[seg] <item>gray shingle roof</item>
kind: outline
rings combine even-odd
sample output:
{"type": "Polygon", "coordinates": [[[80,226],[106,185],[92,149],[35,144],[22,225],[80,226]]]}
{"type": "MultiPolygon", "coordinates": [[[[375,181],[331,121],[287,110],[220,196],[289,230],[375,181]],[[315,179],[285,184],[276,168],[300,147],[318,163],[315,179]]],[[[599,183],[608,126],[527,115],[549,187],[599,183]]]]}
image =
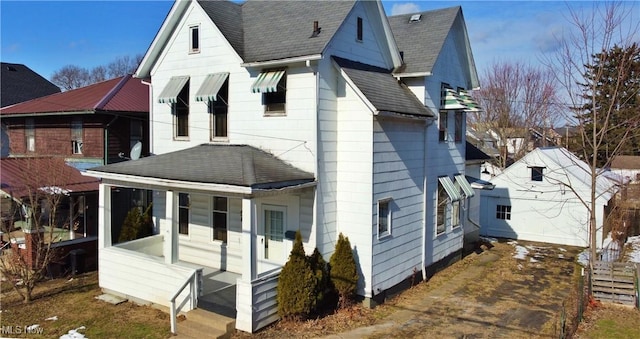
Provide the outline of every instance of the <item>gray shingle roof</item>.
{"type": "Polygon", "coordinates": [[[0,85],[1,90],[0,97],[0,107],[4,107],[9,105],[61,92],[59,88],[49,81],[23,64],[16,64],[1,62],[0,85]]]}
{"type": "Polygon", "coordinates": [[[347,75],[379,112],[389,112],[429,117],[436,116],[416,98],[414,94],[403,84],[395,79],[391,74],[391,70],[376,67],[334,56],[333,60],[342,68],[347,75]]]}
{"type": "Polygon", "coordinates": [[[242,14],[242,8],[241,4],[236,3],[229,1],[220,1],[198,0],[198,2],[206,13],[216,25],[232,46],[241,57],[244,55],[243,25],[242,14]]]}
{"type": "Polygon", "coordinates": [[[261,189],[275,189],[315,181],[314,175],[292,166],[266,152],[247,145],[218,145],[204,144],[192,148],[154,156],[93,168],[89,171],[146,177],[191,182],[240,186],[261,189]]]}
{"type": "Polygon", "coordinates": [[[421,21],[409,23],[410,18],[413,14],[408,14],[393,16],[388,18],[394,36],[399,49],[403,54],[405,66],[402,70],[403,73],[432,72],[434,65],[452,26],[462,7],[458,6],[444,9],[423,12],[415,14],[421,14],[421,21]]]}
{"type": "Polygon", "coordinates": [[[245,62],[267,61],[316,54],[320,54],[353,7],[356,1],[248,1],[240,5],[224,1],[213,1],[199,0],[200,4],[211,19],[220,29],[230,43],[245,62]],[[314,21],[318,21],[321,32],[316,37],[312,37],[314,21]]]}

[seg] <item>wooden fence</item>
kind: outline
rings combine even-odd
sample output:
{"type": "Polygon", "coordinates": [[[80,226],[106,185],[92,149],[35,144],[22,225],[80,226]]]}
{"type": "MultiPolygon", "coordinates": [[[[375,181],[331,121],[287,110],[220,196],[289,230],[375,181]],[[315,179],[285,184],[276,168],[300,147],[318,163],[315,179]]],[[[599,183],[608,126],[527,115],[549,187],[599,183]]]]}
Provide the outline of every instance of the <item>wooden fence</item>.
{"type": "Polygon", "coordinates": [[[640,279],[640,264],[630,263],[595,261],[591,277],[592,291],[594,298],[603,302],[609,302],[627,305],[635,307],[639,307],[639,289],[638,282],[640,279]]]}

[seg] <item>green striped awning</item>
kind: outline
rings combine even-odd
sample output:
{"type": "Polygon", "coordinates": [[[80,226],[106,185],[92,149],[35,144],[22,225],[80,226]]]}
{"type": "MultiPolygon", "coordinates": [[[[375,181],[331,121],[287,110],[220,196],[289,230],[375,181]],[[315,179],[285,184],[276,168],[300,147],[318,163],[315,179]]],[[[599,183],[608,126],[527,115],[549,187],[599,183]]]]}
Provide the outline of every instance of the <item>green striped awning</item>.
{"type": "Polygon", "coordinates": [[[463,105],[467,107],[464,111],[471,112],[476,112],[481,111],[479,104],[464,90],[460,90],[459,97],[460,98],[463,105]]]}
{"type": "Polygon", "coordinates": [[[443,88],[442,95],[441,109],[448,110],[460,110],[468,108],[464,105],[463,105],[461,100],[457,92],[452,89],[448,88],[443,88]]]}
{"type": "Polygon", "coordinates": [[[161,103],[177,103],[177,98],[187,82],[189,81],[189,76],[173,76],[169,81],[162,91],[159,97],[158,101],[161,103]]]}
{"type": "Polygon", "coordinates": [[[464,192],[464,194],[467,198],[472,197],[476,194],[475,193],[473,189],[469,183],[466,179],[464,175],[456,175],[454,176],[455,180],[455,184],[464,192]]]}
{"type": "Polygon", "coordinates": [[[277,92],[277,87],[285,72],[283,69],[278,71],[272,71],[264,72],[260,73],[255,81],[251,87],[251,91],[254,93],[262,93],[277,92]]]}
{"type": "Polygon", "coordinates": [[[196,94],[195,101],[202,101],[206,102],[211,101],[216,101],[218,92],[225,82],[229,75],[228,71],[223,73],[218,73],[208,74],[202,84],[200,88],[196,94]]]}
{"type": "Polygon", "coordinates": [[[459,192],[460,191],[455,188],[455,186],[451,180],[448,176],[438,177],[440,183],[441,183],[447,193],[452,201],[457,201],[461,199],[461,197],[459,192]]]}

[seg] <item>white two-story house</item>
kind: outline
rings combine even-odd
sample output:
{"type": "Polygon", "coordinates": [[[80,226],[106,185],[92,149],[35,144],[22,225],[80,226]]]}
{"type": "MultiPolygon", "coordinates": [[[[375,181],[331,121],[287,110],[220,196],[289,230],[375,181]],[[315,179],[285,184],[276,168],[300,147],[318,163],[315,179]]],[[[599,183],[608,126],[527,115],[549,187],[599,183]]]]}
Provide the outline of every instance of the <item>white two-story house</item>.
{"type": "Polygon", "coordinates": [[[153,156],[92,169],[87,173],[102,179],[100,194],[100,287],[111,292],[167,306],[175,293],[186,311],[208,301],[207,277],[227,277],[225,288],[235,290],[233,306],[237,329],[252,332],[277,319],[275,293],[278,275],[292,247],[294,232],[300,229],[307,254],[317,247],[328,261],[340,232],[350,239],[359,269],[358,293],[370,305],[383,300],[388,293],[418,274],[427,277],[436,267],[460,256],[463,240],[464,203],[473,192],[464,176],[465,152],[465,111],[471,107],[464,91],[479,86],[462,13],[459,7],[419,14],[387,18],[379,1],[300,2],[254,1],[239,3],[220,1],[177,1],[168,15],[135,74],[148,83],[151,103],[150,150],[153,156]],[[153,190],[153,215],[157,235],[116,245],[110,238],[111,190],[121,186],[153,190]]]}

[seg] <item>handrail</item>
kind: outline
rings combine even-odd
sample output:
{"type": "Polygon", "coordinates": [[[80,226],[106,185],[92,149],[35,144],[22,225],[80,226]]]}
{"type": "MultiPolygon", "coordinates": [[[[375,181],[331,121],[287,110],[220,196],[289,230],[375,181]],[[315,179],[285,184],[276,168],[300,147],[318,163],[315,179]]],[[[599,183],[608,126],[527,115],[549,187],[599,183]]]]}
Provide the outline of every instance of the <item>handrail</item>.
{"type": "MultiPolygon", "coordinates": [[[[191,288],[190,294],[193,309],[197,306],[197,292],[196,287],[197,285],[198,273],[202,269],[195,269],[191,274],[174,294],[170,300],[170,312],[171,332],[176,335],[177,331],[177,314],[180,310],[177,310],[175,302],[176,298],[181,294],[189,284],[191,288]]],[[[183,305],[184,304],[180,305],[180,309],[181,309],[183,305]]]]}

